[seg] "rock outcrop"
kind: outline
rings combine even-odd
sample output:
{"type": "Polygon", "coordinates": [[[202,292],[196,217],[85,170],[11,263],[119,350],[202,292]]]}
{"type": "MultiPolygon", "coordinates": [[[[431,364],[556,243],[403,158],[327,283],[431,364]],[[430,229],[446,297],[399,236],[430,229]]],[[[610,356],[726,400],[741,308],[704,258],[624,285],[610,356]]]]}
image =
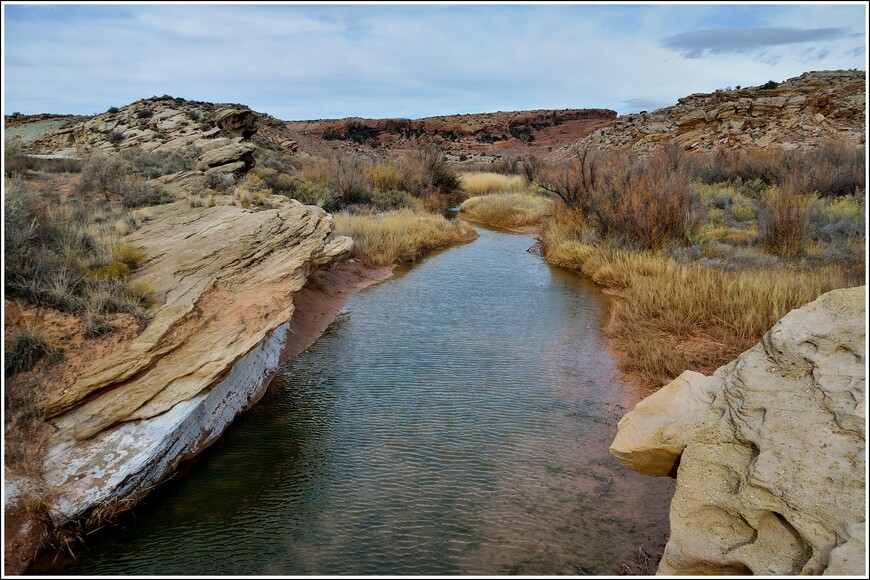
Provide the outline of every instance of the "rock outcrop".
{"type": "Polygon", "coordinates": [[[658,570],[659,574],[689,574],[864,575],[866,558],[864,530],[866,509],[865,453],[866,287],[832,291],[781,319],[757,345],[709,377],[689,371],[639,404],[622,419],[610,452],[623,464],[643,474],[658,476],[676,474],[677,485],[670,512],[671,535],[658,570]]]}
{"type": "Polygon", "coordinates": [[[608,109],[563,109],[486,113],[440,116],[417,119],[376,119],[354,118],[286,122],[285,126],[305,151],[324,153],[336,148],[345,148],[359,153],[382,154],[386,150],[401,151],[417,149],[422,146],[435,144],[448,153],[474,155],[479,162],[482,156],[493,160],[496,155],[544,155],[550,149],[572,143],[597,129],[610,125],[616,118],[616,112],[608,109]]]}
{"type": "MultiPolygon", "coordinates": [[[[153,208],[152,220],[125,240],[144,249],[149,258],[133,279],[152,288],[159,300],[149,324],[130,342],[106,356],[94,352],[92,360],[66,361],[51,379],[57,383],[54,397],[43,406],[52,428],[39,493],[48,506],[53,526],[81,517],[102,505],[131,501],[167,477],[183,461],[210,444],[237,415],[260,397],[278,363],[294,308],[294,297],[313,270],[347,257],[352,247],[351,238],[333,235],[333,218],[320,209],[287,199],[278,208],[253,211],[231,205],[194,209],[181,202],[153,208]]],[[[7,513],[17,507],[6,503],[7,513]]],[[[19,533],[29,532],[24,524],[19,533]]]]}
{"type": "Polygon", "coordinates": [[[862,71],[822,71],[805,73],[770,88],[750,87],[734,90],[722,90],[707,94],[695,94],[679,99],[676,105],[651,112],[621,116],[609,126],[598,130],[581,140],[579,144],[598,149],[626,147],[648,151],[664,141],[674,140],[690,150],[711,151],[721,147],[795,148],[818,144],[829,138],[863,145],[865,139],[866,73],[862,71]]]}
{"type": "Polygon", "coordinates": [[[270,127],[264,137],[257,140],[258,145],[294,152],[296,143],[286,137],[286,131],[275,131],[275,121],[242,105],[214,104],[165,96],[145,99],[89,117],[79,117],[40,115],[9,117],[9,123],[14,126],[7,137],[30,153],[66,157],[79,157],[94,153],[113,154],[136,148],[144,152],[165,152],[182,148],[198,148],[201,152],[199,169],[217,169],[224,172],[243,172],[253,167],[254,138],[259,131],[261,122],[270,127]]]}

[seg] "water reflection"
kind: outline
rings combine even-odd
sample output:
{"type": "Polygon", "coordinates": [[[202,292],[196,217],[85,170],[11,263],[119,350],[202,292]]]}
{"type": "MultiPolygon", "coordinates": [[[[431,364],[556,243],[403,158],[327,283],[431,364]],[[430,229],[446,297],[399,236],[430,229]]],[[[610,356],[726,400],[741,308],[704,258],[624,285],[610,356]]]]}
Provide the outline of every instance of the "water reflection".
{"type": "Polygon", "coordinates": [[[311,349],[283,368],[267,396],[196,462],[186,476],[166,485],[117,527],[97,535],[77,561],[60,561],[50,572],[68,574],[444,574],[613,574],[644,545],[649,547],[663,540],[672,483],[631,474],[612,459],[606,450],[615,433],[616,409],[628,402],[600,334],[605,296],[576,276],[550,267],[527,250],[534,238],[483,230],[478,241],[431,257],[352,299],[341,318],[311,349]]]}

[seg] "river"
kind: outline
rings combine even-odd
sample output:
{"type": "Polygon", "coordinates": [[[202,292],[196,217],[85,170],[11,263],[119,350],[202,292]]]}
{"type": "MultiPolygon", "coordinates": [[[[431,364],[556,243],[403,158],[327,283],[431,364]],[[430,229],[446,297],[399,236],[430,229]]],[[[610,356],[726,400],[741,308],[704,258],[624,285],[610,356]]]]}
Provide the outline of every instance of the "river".
{"type": "Polygon", "coordinates": [[[281,369],[263,400],[237,420],[220,440],[118,522],[89,536],[74,558],[60,555],[50,567],[45,561],[33,571],[55,574],[169,575],[224,574],[293,575],[473,575],[616,574],[623,563],[633,564],[640,547],[652,551],[664,542],[673,481],[640,476],[621,467],[607,452],[619,417],[634,399],[620,381],[601,331],[609,297],[575,274],[551,267],[529,250],[534,237],[480,229],[477,241],[444,251],[397,271],[394,277],[354,296],[327,331],[312,347],[281,369]]]}

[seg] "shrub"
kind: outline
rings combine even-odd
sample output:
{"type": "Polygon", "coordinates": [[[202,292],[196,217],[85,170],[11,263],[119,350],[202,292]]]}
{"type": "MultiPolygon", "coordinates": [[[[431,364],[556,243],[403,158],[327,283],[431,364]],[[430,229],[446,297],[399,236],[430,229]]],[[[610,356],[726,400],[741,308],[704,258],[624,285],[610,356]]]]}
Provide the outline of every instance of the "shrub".
{"type": "Polygon", "coordinates": [[[764,247],[773,253],[786,258],[791,258],[801,253],[807,240],[810,212],[817,198],[816,194],[808,192],[799,178],[795,177],[787,181],[780,187],[770,187],[764,199],[761,220],[761,241],[764,247]]]}
{"type": "Polygon", "coordinates": [[[148,257],[146,252],[141,248],[128,243],[124,243],[117,246],[113,252],[116,260],[126,265],[132,270],[136,269],[146,262],[148,257]]]}
{"type": "Polygon", "coordinates": [[[591,207],[591,194],[600,178],[601,156],[587,148],[576,146],[571,149],[570,157],[566,161],[543,165],[539,170],[537,183],[545,190],[557,196],[569,207],[582,209],[591,207]]]}
{"type": "Polygon", "coordinates": [[[113,114],[118,113],[120,109],[118,107],[112,106],[107,111],[107,113],[113,114]]]}
{"type": "Polygon", "coordinates": [[[127,179],[131,169],[130,165],[116,156],[111,157],[95,155],[88,159],[82,169],[79,186],[79,192],[85,195],[90,194],[102,194],[106,200],[110,199],[111,194],[117,193],[121,188],[123,183],[127,179]]]}
{"type": "Polygon", "coordinates": [[[395,210],[405,208],[416,208],[417,204],[414,198],[409,194],[403,191],[395,190],[384,191],[376,189],[370,193],[370,203],[374,209],[381,211],[395,210]]]}
{"type": "Polygon", "coordinates": [[[124,134],[120,132],[116,131],[110,134],[109,139],[108,139],[110,143],[117,144],[124,140],[124,134]]]}
{"type": "Polygon", "coordinates": [[[87,269],[84,275],[89,279],[101,281],[106,280],[125,280],[129,275],[131,271],[130,267],[124,262],[117,261],[101,266],[87,269]]]}
{"type": "Polygon", "coordinates": [[[134,176],[130,176],[120,182],[117,186],[117,191],[120,195],[123,206],[129,209],[158,205],[169,202],[173,200],[160,185],[145,182],[134,176]]]}
{"type": "Polygon", "coordinates": [[[224,192],[234,186],[235,181],[232,175],[216,170],[210,170],[205,173],[205,185],[206,187],[215,191],[224,192]]]}
{"type": "Polygon", "coordinates": [[[101,337],[116,330],[116,327],[109,322],[106,318],[96,313],[89,313],[86,318],[86,321],[83,328],[83,336],[87,339],[96,339],[101,337]]]}
{"type": "Polygon", "coordinates": [[[775,89],[778,87],[778,83],[772,80],[769,80],[768,82],[760,86],[759,88],[763,90],[770,90],[775,89]]]}
{"type": "Polygon", "coordinates": [[[4,363],[4,373],[7,378],[20,372],[31,370],[38,360],[49,353],[49,348],[46,342],[40,335],[27,331],[23,331],[15,334],[12,339],[8,349],[5,350],[4,363]]]}
{"type": "Polygon", "coordinates": [[[346,205],[364,203],[368,202],[370,198],[369,193],[369,189],[366,183],[360,162],[355,159],[341,157],[337,157],[334,161],[335,165],[334,178],[335,187],[342,202],[346,205]]]}
{"type": "Polygon", "coordinates": [[[126,151],[122,154],[143,177],[150,179],[174,173],[193,170],[202,152],[201,148],[191,145],[165,150],[159,150],[146,153],[137,148],[126,151]]]}

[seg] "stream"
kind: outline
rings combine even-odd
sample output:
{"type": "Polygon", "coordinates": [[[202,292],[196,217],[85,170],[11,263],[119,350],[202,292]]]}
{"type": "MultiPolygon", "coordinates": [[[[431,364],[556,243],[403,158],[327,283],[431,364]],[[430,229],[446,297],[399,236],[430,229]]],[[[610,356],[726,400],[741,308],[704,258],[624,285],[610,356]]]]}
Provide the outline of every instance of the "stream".
{"type": "Polygon", "coordinates": [[[314,346],[280,369],[266,396],[177,477],[161,486],[115,525],[91,534],[74,559],[65,554],[34,567],[34,572],[70,575],[309,575],[472,575],[617,574],[622,563],[633,564],[641,546],[651,554],[665,542],[673,480],[640,476],[620,466],[607,452],[619,418],[636,400],[620,380],[601,331],[609,297],[575,274],[548,266],[540,256],[528,251],[535,237],[479,228],[480,238],[397,270],[393,278],[355,295],[314,346]]]}

